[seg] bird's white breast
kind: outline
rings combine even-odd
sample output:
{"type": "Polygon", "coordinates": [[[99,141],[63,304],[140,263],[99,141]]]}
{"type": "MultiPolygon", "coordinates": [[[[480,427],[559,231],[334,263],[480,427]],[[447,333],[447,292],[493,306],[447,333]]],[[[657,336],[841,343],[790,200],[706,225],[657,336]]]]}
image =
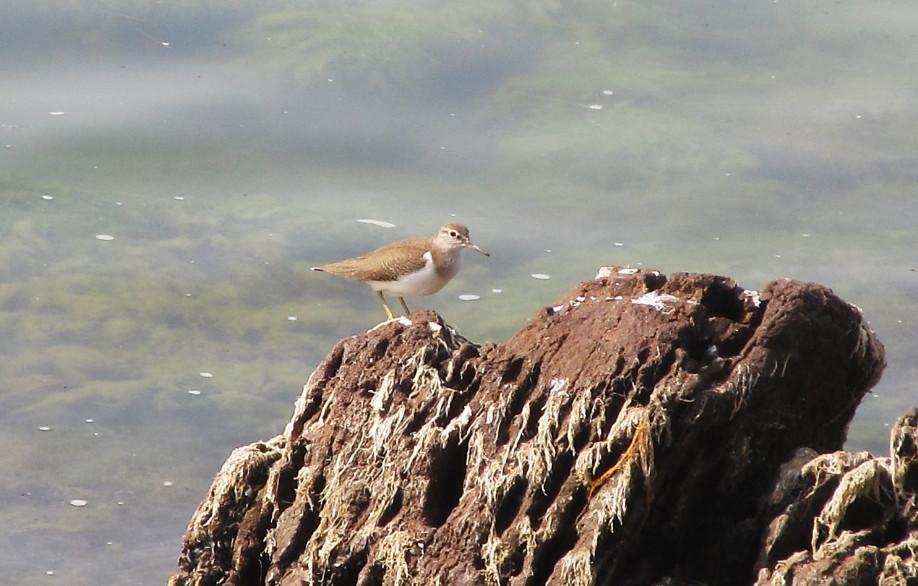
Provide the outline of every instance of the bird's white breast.
{"type": "Polygon", "coordinates": [[[442,289],[454,274],[458,271],[461,260],[458,254],[453,261],[451,274],[445,277],[436,270],[431,253],[427,251],[423,256],[426,262],[420,271],[407,275],[402,276],[394,281],[368,281],[369,285],[375,290],[393,294],[399,296],[415,296],[432,294],[442,289]]]}

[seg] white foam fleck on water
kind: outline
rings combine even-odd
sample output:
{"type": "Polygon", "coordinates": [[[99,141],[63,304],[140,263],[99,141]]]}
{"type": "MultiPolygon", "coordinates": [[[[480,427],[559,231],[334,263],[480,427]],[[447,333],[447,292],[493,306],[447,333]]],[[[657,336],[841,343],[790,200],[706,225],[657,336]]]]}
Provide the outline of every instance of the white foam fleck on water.
{"type": "Polygon", "coordinates": [[[85,500],[81,499],[73,499],[68,503],[71,505],[75,507],[83,507],[87,505],[89,503],[85,500]]]}
{"type": "Polygon", "coordinates": [[[533,273],[535,274],[531,274],[531,277],[538,280],[546,280],[550,279],[550,276],[546,274],[538,273],[533,273]]]}
{"type": "Polygon", "coordinates": [[[103,241],[110,241],[114,240],[114,237],[110,235],[104,234],[99,234],[94,237],[97,239],[103,241]]]}
{"type": "Polygon", "coordinates": [[[470,301],[479,300],[481,296],[474,294],[462,294],[458,296],[459,299],[465,301],[470,301]]]}
{"type": "Polygon", "coordinates": [[[200,376],[206,378],[212,378],[214,375],[212,373],[208,372],[199,372],[200,376]]]}
{"type": "Polygon", "coordinates": [[[357,219],[358,222],[373,225],[384,228],[392,228],[396,226],[395,224],[389,222],[367,218],[357,219]]]}

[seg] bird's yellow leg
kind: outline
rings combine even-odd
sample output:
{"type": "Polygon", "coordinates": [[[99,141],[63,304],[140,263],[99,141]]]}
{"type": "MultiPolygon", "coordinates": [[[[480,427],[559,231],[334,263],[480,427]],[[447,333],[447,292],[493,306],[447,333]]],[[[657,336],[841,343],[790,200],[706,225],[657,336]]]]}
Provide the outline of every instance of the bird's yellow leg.
{"type": "Polygon", "coordinates": [[[395,319],[395,317],[388,305],[383,295],[382,291],[377,290],[376,292],[383,306],[389,320],[395,319]]]}
{"type": "Polygon", "coordinates": [[[410,313],[410,311],[403,297],[399,296],[398,298],[405,312],[405,316],[407,317],[410,313]]]}

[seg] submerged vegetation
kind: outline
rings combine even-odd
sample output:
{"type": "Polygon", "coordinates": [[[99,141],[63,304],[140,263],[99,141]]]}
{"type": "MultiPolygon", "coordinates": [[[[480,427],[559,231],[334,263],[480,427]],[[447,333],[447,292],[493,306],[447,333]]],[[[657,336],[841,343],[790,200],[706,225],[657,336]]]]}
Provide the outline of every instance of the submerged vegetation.
{"type": "MultiPolygon", "coordinates": [[[[906,310],[914,299],[915,149],[910,30],[858,3],[817,5],[523,0],[455,3],[430,0],[228,2],[112,0],[72,0],[63,8],[50,1],[0,7],[0,33],[7,42],[0,167],[0,308],[3,426],[7,470],[51,454],[29,470],[31,484],[58,487],[28,505],[39,511],[88,495],[92,512],[104,482],[152,496],[169,469],[195,489],[178,496],[191,508],[230,448],[279,431],[308,372],[340,338],[372,327],[381,315],[369,289],[308,273],[309,265],[357,255],[391,240],[430,233],[455,215],[493,257],[471,260],[444,292],[409,305],[438,310],[471,341],[505,341],[534,312],[606,263],[727,274],[749,288],[781,276],[820,281],[863,308],[890,352],[889,396],[907,388],[917,341],[906,310]],[[393,230],[354,222],[360,217],[389,221],[393,230]]],[[[870,430],[851,428],[858,446],[882,445],[898,402],[871,401],[870,430]]],[[[6,480],[9,494],[28,491],[15,478],[6,480]]],[[[116,497],[105,492],[107,520],[116,497]]]]}
{"type": "MultiPolygon", "coordinates": [[[[346,308],[366,302],[364,290],[304,278],[307,262],[342,257],[396,237],[348,230],[355,215],[405,218],[405,237],[455,211],[478,215],[477,233],[505,248],[487,267],[470,267],[454,290],[472,282],[486,303],[454,304],[456,315],[476,323],[464,333],[506,339],[528,314],[508,314],[507,308],[548,300],[605,261],[743,272],[756,256],[770,267],[755,278],[797,272],[830,243],[848,260],[873,257],[865,237],[851,241],[852,219],[870,213],[873,187],[861,178],[870,161],[846,146],[859,129],[846,124],[826,124],[822,105],[800,102],[800,94],[839,83],[826,69],[844,76],[860,75],[828,54],[774,41],[807,33],[839,52],[857,41],[832,33],[806,9],[698,10],[699,6],[537,1],[446,3],[430,0],[363,2],[279,2],[267,8],[240,0],[215,8],[177,0],[155,4],[123,0],[104,4],[72,2],[72,12],[47,11],[56,28],[76,23],[56,40],[95,54],[126,44],[131,68],[220,55],[219,66],[202,66],[181,98],[132,106],[101,90],[55,121],[10,119],[2,129],[13,165],[0,168],[0,318],[9,365],[7,401],[35,410],[34,396],[52,389],[68,389],[53,401],[72,402],[94,392],[117,404],[155,378],[162,389],[183,384],[158,372],[165,362],[252,364],[252,375],[241,375],[224,390],[237,399],[251,392],[250,380],[284,395],[341,332],[368,324],[346,308]],[[300,364],[293,370],[264,379],[258,359],[300,364]],[[802,62],[814,70],[814,87],[787,86],[802,62]],[[223,97],[199,83],[223,75],[239,81],[238,93],[216,83],[223,97]],[[720,255],[716,237],[740,242],[743,259],[720,255]],[[798,137],[798,120],[818,111],[822,127],[798,137]],[[829,158],[811,152],[816,131],[840,154],[829,158]],[[796,236],[804,232],[818,233],[820,245],[806,246],[796,236]],[[828,209],[855,213],[840,222],[823,214],[828,209]],[[535,285],[529,275],[545,272],[555,280],[535,285]],[[794,103],[794,109],[776,110],[766,104],[794,103]]],[[[881,227],[869,237],[908,247],[914,238],[903,227],[881,227]]],[[[877,122],[900,144],[909,128],[893,118],[877,122]]],[[[887,168],[908,173],[906,163],[886,162],[887,168]]],[[[884,112],[879,102],[864,111],[884,112]]]]}

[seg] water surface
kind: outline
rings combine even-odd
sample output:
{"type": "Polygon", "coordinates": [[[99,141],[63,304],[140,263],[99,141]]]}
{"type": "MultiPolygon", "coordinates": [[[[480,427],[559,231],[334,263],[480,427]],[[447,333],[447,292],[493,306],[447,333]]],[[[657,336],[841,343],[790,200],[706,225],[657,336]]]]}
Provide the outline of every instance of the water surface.
{"type": "Polygon", "coordinates": [[[462,221],[491,258],[468,254],[463,272],[440,294],[411,302],[438,311],[472,341],[505,341],[534,313],[607,264],[725,274],[751,289],[783,277],[821,282],[862,309],[887,347],[889,366],[876,392],[866,398],[850,431],[849,449],[885,453],[889,424],[914,400],[917,199],[915,38],[918,10],[911,2],[766,2],[731,5],[708,0],[637,2],[472,2],[454,6],[433,2],[157,2],[9,2],[0,8],[0,342],[0,428],[4,535],[0,539],[0,568],[9,584],[163,583],[175,567],[185,525],[232,448],[281,433],[303,381],[338,339],[369,329],[384,316],[369,288],[307,271],[309,266],[355,255],[394,239],[433,233],[445,221],[462,221]],[[393,229],[357,221],[368,218],[393,223],[393,229]]]}

